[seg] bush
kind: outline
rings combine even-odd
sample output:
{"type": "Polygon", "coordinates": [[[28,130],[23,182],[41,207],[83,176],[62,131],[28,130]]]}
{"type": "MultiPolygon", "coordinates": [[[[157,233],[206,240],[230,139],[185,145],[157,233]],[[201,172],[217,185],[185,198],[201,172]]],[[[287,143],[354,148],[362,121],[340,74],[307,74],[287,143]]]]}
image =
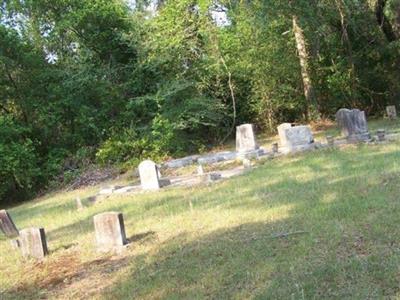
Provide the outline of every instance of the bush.
{"type": "Polygon", "coordinates": [[[16,123],[13,119],[5,116],[0,116],[0,199],[9,201],[13,201],[23,199],[30,195],[33,186],[39,184],[38,179],[40,174],[40,170],[38,167],[38,162],[33,141],[25,137],[29,130],[28,128],[25,128],[16,123]]]}

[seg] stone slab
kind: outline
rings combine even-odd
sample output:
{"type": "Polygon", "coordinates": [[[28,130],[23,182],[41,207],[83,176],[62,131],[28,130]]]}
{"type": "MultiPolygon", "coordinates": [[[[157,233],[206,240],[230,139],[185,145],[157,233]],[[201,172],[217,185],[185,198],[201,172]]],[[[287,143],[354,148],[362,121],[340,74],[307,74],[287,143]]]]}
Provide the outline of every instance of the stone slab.
{"type": "Polygon", "coordinates": [[[195,164],[200,156],[198,155],[192,155],[194,156],[190,156],[182,158],[169,161],[164,163],[163,166],[163,167],[168,168],[181,168],[190,165],[195,164]]]}
{"type": "Polygon", "coordinates": [[[126,234],[125,232],[124,221],[122,213],[116,212],[106,212],[94,216],[93,219],[94,221],[95,233],[97,249],[102,252],[106,252],[120,249],[122,247],[127,244],[126,234]]]}
{"type": "Polygon", "coordinates": [[[14,238],[18,236],[19,234],[19,232],[12,219],[8,212],[5,210],[0,210],[0,228],[7,238],[14,238]]]}
{"type": "Polygon", "coordinates": [[[19,239],[20,243],[20,247],[23,257],[29,257],[37,259],[43,259],[47,254],[48,256],[48,251],[45,232],[44,228],[39,228],[31,227],[33,228],[28,228],[20,230],[20,237],[19,239]]]}
{"type": "Polygon", "coordinates": [[[226,152],[222,152],[211,154],[198,158],[198,163],[202,165],[206,165],[221,162],[231,160],[235,160],[237,157],[237,152],[231,151],[224,151],[226,152]]]}

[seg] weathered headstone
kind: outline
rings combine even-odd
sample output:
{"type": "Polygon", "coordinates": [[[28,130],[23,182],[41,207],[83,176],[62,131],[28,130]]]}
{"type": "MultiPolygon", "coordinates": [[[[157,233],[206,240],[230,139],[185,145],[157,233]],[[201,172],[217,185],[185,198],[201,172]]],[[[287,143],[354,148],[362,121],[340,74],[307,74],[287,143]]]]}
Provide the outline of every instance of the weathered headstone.
{"type": "Polygon", "coordinates": [[[341,129],[343,135],[350,141],[365,141],[371,139],[370,134],[368,131],[367,121],[366,119],[365,112],[357,109],[350,110],[348,109],[340,109],[336,114],[336,119],[338,124],[341,129]]]}
{"type": "Polygon", "coordinates": [[[237,126],[236,131],[236,151],[240,153],[243,153],[257,150],[259,147],[256,141],[256,138],[254,133],[254,129],[252,124],[243,124],[245,125],[237,126]]]}
{"type": "Polygon", "coordinates": [[[139,173],[142,189],[147,190],[156,190],[160,189],[161,185],[160,184],[159,172],[157,166],[153,161],[149,160],[145,160],[138,165],[139,173]]]}
{"type": "Polygon", "coordinates": [[[274,153],[274,154],[278,153],[279,149],[279,147],[278,142],[277,144],[276,142],[272,144],[272,153],[274,153]]]}
{"type": "Polygon", "coordinates": [[[200,163],[197,167],[197,174],[201,176],[204,175],[204,170],[202,165],[200,163]]]}
{"type": "Polygon", "coordinates": [[[287,151],[292,152],[290,151],[304,150],[309,148],[314,145],[314,139],[311,130],[309,126],[293,126],[289,123],[284,123],[278,126],[278,131],[281,142],[282,147],[287,151]]]}
{"type": "Polygon", "coordinates": [[[0,228],[7,238],[14,238],[18,236],[19,234],[19,232],[13,221],[10,216],[6,210],[0,210],[0,228]]]}
{"type": "Polygon", "coordinates": [[[20,247],[23,257],[30,257],[38,259],[41,259],[48,254],[48,251],[46,239],[45,232],[44,228],[27,228],[20,231],[20,236],[19,240],[20,242],[20,247]]]}
{"type": "Polygon", "coordinates": [[[124,224],[124,221],[122,213],[114,212],[106,212],[94,216],[94,222],[96,241],[97,247],[99,251],[104,252],[116,250],[121,249],[127,242],[124,224]]]}
{"type": "Polygon", "coordinates": [[[386,107],[386,111],[388,118],[392,120],[397,118],[397,115],[396,106],[392,105],[386,107]]]}
{"type": "Polygon", "coordinates": [[[378,129],[377,132],[378,141],[381,142],[383,142],[385,139],[385,129],[378,129]]]}
{"type": "Polygon", "coordinates": [[[84,209],[84,207],[80,198],[81,197],[77,197],[76,200],[77,210],[79,211],[84,209]]]}
{"type": "Polygon", "coordinates": [[[327,135],[326,138],[328,146],[334,146],[334,137],[330,135],[327,135]]]}
{"type": "Polygon", "coordinates": [[[250,159],[245,158],[242,160],[243,166],[245,169],[248,169],[252,167],[252,163],[250,159]]]}

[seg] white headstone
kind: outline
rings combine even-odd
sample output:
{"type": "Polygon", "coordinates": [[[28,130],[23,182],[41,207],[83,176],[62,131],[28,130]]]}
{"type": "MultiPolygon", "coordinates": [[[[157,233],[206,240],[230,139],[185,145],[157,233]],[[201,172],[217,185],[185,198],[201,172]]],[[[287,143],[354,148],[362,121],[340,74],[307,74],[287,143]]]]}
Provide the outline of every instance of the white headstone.
{"type": "Polygon", "coordinates": [[[142,190],[156,190],[160,189],[159,173],[158,169],[156,165],[153,161],[149,160],[144,160],[146,161],[141,162],[138,167],[142,190]]]}
{"type": "Polygon", "coordinates": [[[254,129],[252,124],[243,124],[245,125],[237,126],[236,131],[236,151],[241,153],[245,152],[254,151],[258,149],[259,148],[257,144],[254,132],[254,129]]]}
{"type": "Polygon", "coordinates": [[[279,134],[282,146],[289,151],[293,151],[303,149],[314,144],[314,139],[311,130],[309,126],[292,126],[288,123],[284,123],[279,126],[278,129],[279,134]]]}

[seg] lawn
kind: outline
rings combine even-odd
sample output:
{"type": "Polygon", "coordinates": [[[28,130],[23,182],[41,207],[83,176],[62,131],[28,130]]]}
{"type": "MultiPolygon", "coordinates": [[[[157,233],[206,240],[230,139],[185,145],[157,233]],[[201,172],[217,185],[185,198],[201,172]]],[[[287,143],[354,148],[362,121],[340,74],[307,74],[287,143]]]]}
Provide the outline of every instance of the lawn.
{"type": "Polygon", "coordinates": [[[0,299],[41,299],[45,298],[90,299],[290,299],[335,298],[339,299],[400,298],[400,200],[400,142],[376,145],[352,145],[339,149],[327,149],[269,160],[244,175],[214,184],[188,188],[172,188],[153,193],[131,196],[115,196],[82,211],[76,211],[75,198],[91,195],[97,191],[98,187],[55,193],[10,209],[10,213],[18,227],[39,226],[45,227],[50,254],[43,262],[25,261],[11,247],[4,237],[0,235],[0,299]],[[127,234],[130,240],[129,247],[121,254],[98,254],[94,248],[93,215],[106,211],[123,211],[127,234]]]}

